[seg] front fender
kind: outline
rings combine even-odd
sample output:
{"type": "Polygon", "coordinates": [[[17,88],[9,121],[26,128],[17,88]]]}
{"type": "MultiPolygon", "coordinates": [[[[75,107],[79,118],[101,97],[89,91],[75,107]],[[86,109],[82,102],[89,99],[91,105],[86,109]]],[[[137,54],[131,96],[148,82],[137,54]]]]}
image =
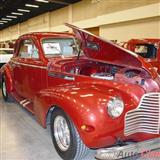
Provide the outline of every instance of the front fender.
{"type": "MultiPolygon", "coordinates": [[[[133,96],[129,94],[129,90],[133,93],[131,90],[132,87],[135,91],[135,87],[138,87],[137,89],[140,89],[140,87],[136,86],[131,86],[128,91],[123,91],[124,87],[119,86],[119,88],[114,86],[110,87],[105,86],[101,84],[79,83],[74,84],[62,85],[55,88],[44,89],[39,92],[35,98],[34,102],[34,106],[35,114],[38,120],[43,127],[46,127],[46,117],[49,110],[52,106],[57,106],[63,109],[67,115],[71,118],[77,129],[84,143],[89,147],[99,147],[98,144],[92,144],[92,138],[98,138],[105,135],[111,137],[115,131],[120,132],[124,127],[124,117],[126,112],[132,108],[136,107],[138,103],[133,96]],[[107,113],[107,104],[108,100],[114,96],[118,96],[123,99],[126,106],[124,112],[117,120],[113,120],[107,113]],[[93,130],[88,132],[83,130],[84,125],[90,126],[93,130]],[[104,128],[105,125],[105,130],[104,128]]],[[[143,93],[143,90],[141,89],[141,94],[143,93]]]]}

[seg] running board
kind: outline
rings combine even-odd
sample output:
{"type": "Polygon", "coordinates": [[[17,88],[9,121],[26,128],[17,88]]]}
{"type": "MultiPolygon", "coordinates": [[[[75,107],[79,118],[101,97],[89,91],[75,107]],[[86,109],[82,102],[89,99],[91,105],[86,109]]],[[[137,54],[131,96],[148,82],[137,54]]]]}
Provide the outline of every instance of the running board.
{"type": "Polygon", "coordinates": [[[34,114],[33,103],[30,101],[26,99],[23,100],[19,102],[25,109],[26,109],[33,114],[34,114]]]}
{"type": "Polygon", "coordinates": [[[21,97],[14,93],[13,92],[13,96],[16,100],[22,107],[26,109],[33,114],[34,114],[33,102],[28,100],[29,99],[25,99],[21,97]]]}

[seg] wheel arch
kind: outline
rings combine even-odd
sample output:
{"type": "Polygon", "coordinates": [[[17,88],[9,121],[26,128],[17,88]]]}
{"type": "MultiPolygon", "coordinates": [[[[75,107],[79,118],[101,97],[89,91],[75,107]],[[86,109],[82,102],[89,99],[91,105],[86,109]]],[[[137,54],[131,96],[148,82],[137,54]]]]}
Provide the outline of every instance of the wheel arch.
{"type": "Polygon", "coordinates": [[[49,97],[41,96],[37,95],[34,100],[34,107],[35,115],[37,120],[43,128],[45,128],[50,124],[51,116],[52,114],[55,109],[60,109],[64,111],[70,118],[73,122],[74,124],[74,119],[72,117],[71,112],[68,111],[68,109],[65,109],[65,105],[69,106],[66,108],[72,108],[72,106],[70,106],[69,102],[63,103],[58,100],[60,98],[52,96],[53,97],[49,97]],[[47,102],[46,100],[47,98],[47,102]]]}
{"type": "Polygon", "coordinates": [[[46,115],[46,126],[49,125],[50,125],[51,117],[54,111],[57,109],[63,110],[67,115],[67,117],[68,115],[71,120],[72,118],[72,122],[73,121],[72,117],[69,115],[68,114],[66,111],[64,111],[63,107],[59,105],[52,105],[51,108],[50,106],[46,115]]]}
{"type": "Polygon", "coordinates": [[[50,122],[52,114],[56,109],[62,109],[62,108],[56,105],[52,105],[48,110],[47,114],[46,115],[46,126],[51,124],[50,123],[50,122]]]}
{"type": "Polygon", "coordinates": [[[1,81],[2,83],[2,79],[5,77],[6,78],[7,88],[7,92],[10,93],[13,91],[13,82],[10,68],[9,67],[6,63],[1,69],[1,81]]]}

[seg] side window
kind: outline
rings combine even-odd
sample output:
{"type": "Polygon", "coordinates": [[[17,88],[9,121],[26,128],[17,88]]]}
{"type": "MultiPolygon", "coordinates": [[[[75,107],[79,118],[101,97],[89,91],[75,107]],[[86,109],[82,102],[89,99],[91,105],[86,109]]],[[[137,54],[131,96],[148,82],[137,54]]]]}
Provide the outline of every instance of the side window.
{"type": "Polygon", "coordinates": [[[157,47],[156,49],[155,45],[151,44],[137,44],[135,48],[135,53],[136,53],[145,58],[156,58],[157,51],[157,47]]]}
{"type": "Polygon", "coordinates": [[[25,40],[21,42],[19,52],[19,57],[24,58],[39,58],[38,50],[33,42],[34,41],[27,39],[29,40],[25,40]]]}

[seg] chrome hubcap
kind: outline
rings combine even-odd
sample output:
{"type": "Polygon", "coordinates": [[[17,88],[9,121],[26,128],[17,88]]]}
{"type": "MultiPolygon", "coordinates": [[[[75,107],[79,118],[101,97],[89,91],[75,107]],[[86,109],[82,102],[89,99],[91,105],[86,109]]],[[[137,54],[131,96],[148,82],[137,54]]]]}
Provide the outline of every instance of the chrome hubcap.
{"type": "Polygon", "coordinates": [[[58,116],[55,118],[54,125],[54,136],[58,146],[62,151],[64,151],[68,150],[68,149],[70,145],[70,131],[67,123],[64,117],[60,116],[58,116]]]}
{"type": "Polygon", "coordinates": [[[6,85],[4,81],[3,80],[2,87],[4,96],[8,95],[7,94],[6,89],[6,85]]]}

